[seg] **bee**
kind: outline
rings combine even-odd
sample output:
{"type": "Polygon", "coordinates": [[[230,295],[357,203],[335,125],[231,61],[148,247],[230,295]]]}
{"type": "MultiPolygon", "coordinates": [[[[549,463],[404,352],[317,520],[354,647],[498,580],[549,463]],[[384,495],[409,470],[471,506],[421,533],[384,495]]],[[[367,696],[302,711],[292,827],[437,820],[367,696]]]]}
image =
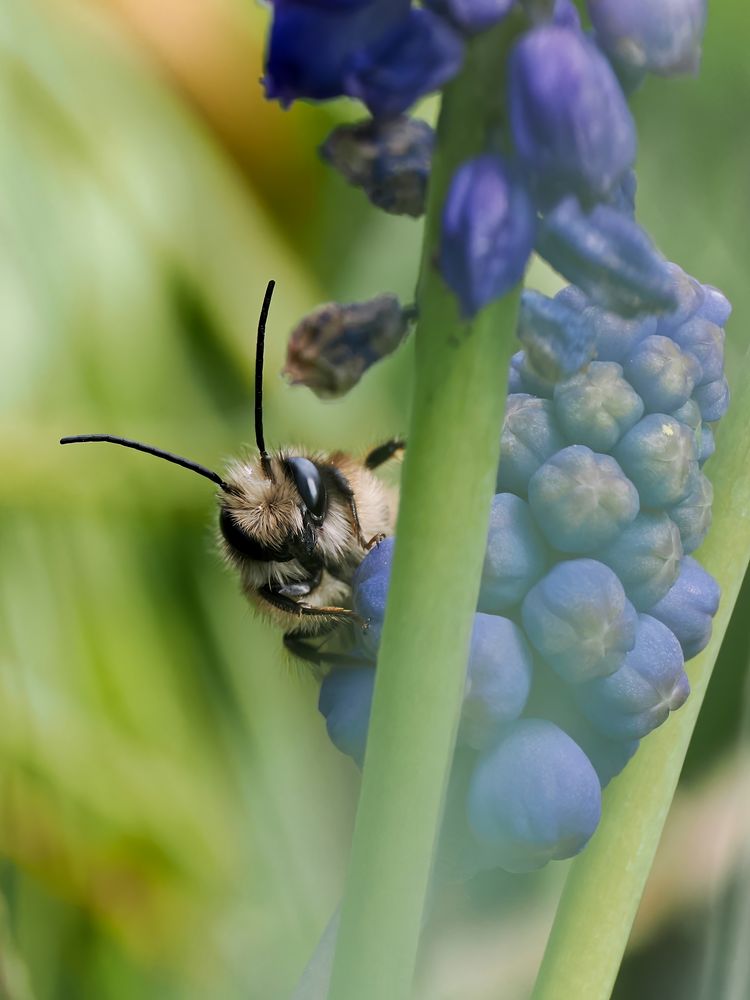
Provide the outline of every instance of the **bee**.
{"type": "Polygon", "coordinates": [[[296,656],[315,664],[338,661],[340,653],[322,652],[314,640],[345,624],[366,628],[367,624],[350,608],[352,576],[368,550],[393,531],[396,509],[395,493],[373,471],[403,450],[403,442],[395,438],[372,450],[362,461],[342,452],[314,453],[295,448],[283,448],[270,454],[266,448],[263,424],[263,368],[266,325],[275,283],[272,279],[266,287],[257,330],[254,399],[256,459],[231,461],[224,477],[198,463],[141,442],[102,433],[61,437],[60,444],[107,442],[152,455],[200,475],[218,486],[218,542],[226,561],[236,570],[248,601],[283,629],[285,646],[296,656]]]}

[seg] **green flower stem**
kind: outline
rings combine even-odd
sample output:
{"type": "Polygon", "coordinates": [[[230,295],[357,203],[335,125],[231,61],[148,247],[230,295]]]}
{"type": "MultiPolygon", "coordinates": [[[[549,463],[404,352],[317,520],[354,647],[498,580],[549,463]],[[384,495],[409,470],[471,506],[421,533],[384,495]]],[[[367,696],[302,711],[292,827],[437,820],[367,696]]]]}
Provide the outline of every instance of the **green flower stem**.
{"type": "Polygon", "coordinates": [[[689,700],[661,729],[647,738],[622,776],[616,779],[604,797],[602,822],[592,841],[570,869],[533,994],[533,1000],[605,1000],[610,997],[716,658],[729,622],[750,557],[750,438],[746,432],[750,413],[750,366],[745,362],[735,380],[738,391],[719,431],[717,452],[708,469],[715,488],[714,522],[699,559],[721,584],[722,598],[710,644],[688,667],[692,690],[689,700]]]}
{"type": "Polygon", "coordinates": [[[499,124],[506,50],[518,26],[515,18],[471,43],[464,72],[446,91],[441,110],[430,191],[418,296],[420,316],[416,333],[416,364],[412,416],[405,461],[392,580],[381,646],[358,813],[329,996],[330,1000],[400,1000],[410,994],[421,922],[464,684],[466,659],[485,546],[490,503],[494,490],[509,361],[515,347],[516,293],[490,305],[471,323],[460,322],[455,301],[434,268],[442,207],[450,177],[459,164],[484,148],[488,131],[499,124]]]}

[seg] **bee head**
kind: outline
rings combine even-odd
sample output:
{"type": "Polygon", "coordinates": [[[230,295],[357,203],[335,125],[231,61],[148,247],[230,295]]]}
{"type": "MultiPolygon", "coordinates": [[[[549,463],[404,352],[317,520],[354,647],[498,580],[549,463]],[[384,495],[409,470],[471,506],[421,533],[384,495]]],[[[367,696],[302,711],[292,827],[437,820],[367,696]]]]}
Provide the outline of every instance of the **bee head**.
{"type": "Polygon", "coordinates": [[[309,560],[314,551],[319,529],[325,518],[329,503],[325,472],[314,461],[304,456],[279,454],[256,463],[236,463],[228,472],[227,490],[220,496],[219,526],[226,553],[232,559],[240,562],[247,559],[259,562],[286,562],[294,559],[309,560]]]}

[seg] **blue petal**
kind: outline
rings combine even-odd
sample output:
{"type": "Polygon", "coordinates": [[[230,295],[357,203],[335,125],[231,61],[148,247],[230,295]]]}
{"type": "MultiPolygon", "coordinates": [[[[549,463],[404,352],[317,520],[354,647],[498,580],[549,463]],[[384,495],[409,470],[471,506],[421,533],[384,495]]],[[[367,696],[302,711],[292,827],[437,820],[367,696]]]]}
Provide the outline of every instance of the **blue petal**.
{"type": "Polygon", "coordinates": [[[668,266],[643,229],[631,219],[607,205],[599,205],[587,214],[576,199],[572,197],[564,200],[544,218],[539,227],[536,246],[538,251],[559,273],[578,286],[596,303],[623,316],[632,316],[645,312],[656,312],[673,308],[676,303],[673,279],[668,266]]]}
{"type": "Polygon", "coordinates": [[[446,282],[458,297],[463,316],[470,317],[493,300],[501,297],[520,281],[533,245],[535,226],[535,210],[525,187],[499,156],[485,154],[463,164],[456,172],[451,182],[443,211],[440,253],[440,270],[446,282]]]}
{"type": "Polygon", "coordinates": [[[438,89],[458,72],[463,62],[464,46],[462,39],[452,28],[432,12],[421,9],[412,9],[405,17],[375,39],[358,47],[346,76],[346,93],[360,99],[375,117],[395,117],[407,110],[419,97],[438,89]]]}

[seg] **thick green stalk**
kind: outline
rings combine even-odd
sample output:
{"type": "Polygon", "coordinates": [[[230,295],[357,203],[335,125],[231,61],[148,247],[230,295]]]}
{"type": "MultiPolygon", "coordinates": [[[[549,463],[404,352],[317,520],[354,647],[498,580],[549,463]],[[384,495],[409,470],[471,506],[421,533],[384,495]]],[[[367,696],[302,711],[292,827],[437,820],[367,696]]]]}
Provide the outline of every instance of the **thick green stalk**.
{"type": "Polygon", "coordinates": [[[484,148],[489,131],[499,123],[506,49],[517,28],[514,20],[472,42],[463,74],[448,88],[443,100],[430,191],[418,300],[420,316],[416,333],[416,367],[411,425],[404,469],[392,579],[380,651],[361,793],[329,1000],[400,1000],[410,993],[424,905],[463,689],[466,659],[483,558],[490,503],[494,490],[509,360],[514,348],[517,294],[490,305],[471,324],[459,321],[455,300],[434,269],[443,199],[456,166],[484,148]]]}
{"type": "Polygon", "coordinates": [[[616,779],[604,799],[602,822],[594,838],[570,870],[533,994],[533,1000],[605,1000],[610,996],[667,815],[710,676],[750,558],[750,438],[746,432],[750,411],[750,369],[746,362],[735,381],[739,391],[721,428],[716,455],[708,468],[715,488],[714,522],[699,559],[718,580],[722,589],[722,599],[709,647],[687,667],[693,691],[685,706],[655,733],[648,737],[622,776],[616,779]]]}

